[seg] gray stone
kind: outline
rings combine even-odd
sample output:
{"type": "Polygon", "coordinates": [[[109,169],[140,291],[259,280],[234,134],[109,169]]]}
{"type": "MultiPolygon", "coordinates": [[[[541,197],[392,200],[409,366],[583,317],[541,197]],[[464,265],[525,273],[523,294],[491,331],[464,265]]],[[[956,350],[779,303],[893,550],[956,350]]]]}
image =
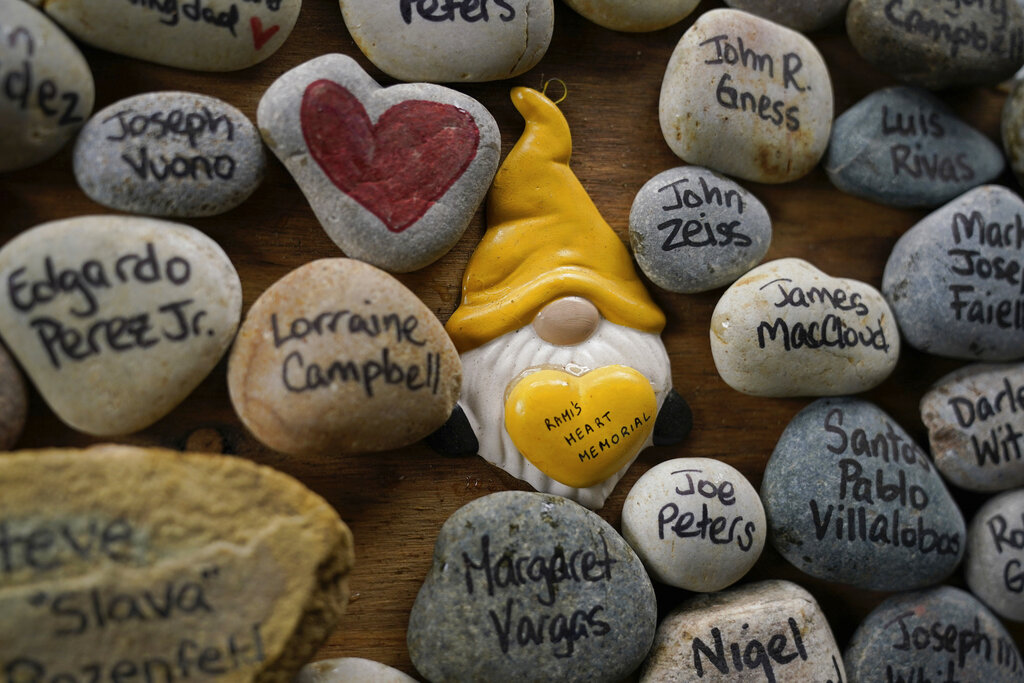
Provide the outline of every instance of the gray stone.
{"type": "Polygon", "coordinates": [[[1018,76],[1018,80],[1013,85],[1012,89],[1006,99],[1002,110],[1001,127],[1002,145],[1018,183],[1024,184],[1024,81],[1020,80],[1023,76],[1018,76]]]}
{"type": "Polygon", "coordinates": [[[955,570],[965,549],[965,522],[929,457],[896,422],[875,405],[852,397],[816,400],[795,416],[782,434],[766,466],[761,491],[769,526],[769,540],[784,558],[803,571],[818,578],[872,590],[910,590],[942,581],[955,570]]]}
{"type": "Polygon", "coordinates": [[[71,40],[46,16],[22,0],[0,0],[0,83],[6,84],[0,91],[0,172],[24,168],[41,162],[57,153],[86,121],[92,111],[95,92],[92,73],[82,54],[71,40]]]}
{"type": "Polygon", "coordinates": [[[744,10],[801,32],[811,32],[825,27],[837,21],[847,8],[849,0],[725,0],[725,4],[736,9],[744,10]]]}
{"type": "Polygon", "coordinates": [[[393,272],[406,272],[424,267],[442,256],[459,240],[486,194],[497,167],[501,140],[495,120],[479,102],[454,90],[426,83],[402,84],[381,89],[350,57],[337,54],[320,56],[285,73],[274,82],[260,100],[257,115],[260,134],[296,180],[328,235],[349,256],[393,272]]]}
{"type": "Polygon", "coordinates": [[[934,90],[950,87],[995,84],[1013,76],[1024,61],[1024,13],[1016,2],[937,2],[929,0],[851,0],[846,14],[846,29],[851,43],[863,58],[898,80],[934,90]]]}
{"type": "Polygon", "coordinates": [[[884,601],[865,618],[853,635],[844,656],[850,683],[874,683],[878,681],[962,681],[1004,683],[1024,680],[1024,669],[1018,647],[998,619],[969,593],[950,586],[940,586],[931,589],[893,596],[884,601]]]}
{"type": "Polygon", "coordinates": [[[971,190],[931,213],[916,224],[897,241],[885,265],[881,290],[891,306],[906,342],[921,351],[940,356],[976,361],[1009,361],[1024,357],[1024,347],[1019,340],[1024,326],[1024,293],[1021,286],[1024,269],[1024,200],[1003,186],[986,185],[971,190]]]}
{"type": "Polygon", "coordinates": [[[73,160],[76,180],[86,195],[100,204],[127,212],[174,217],[192,217],[216,215],[236,207],[253,193],[261,181],[265,170],[265,157],[260,136],[248,118],[236,108],[218,99],[188,92],[154,92],[123,99],[100,111],[87,123],[76,141],[73,160]]]}
{"type": "Polygon", "coordinates": [[[20,436],[27,418],[28,400],[27,390],[21,373],[14,361],[4,347],[0,344],[0,450],[7,450],[15,444],[20,436]]]}
{"type": "Polygon", "coordinates": [[[927,91],[912,87],[898,86],[875,91],[838,117],[833,125],[831,140],[824,166],[830,180],[839,190],[873,201],[897,207],[934,207],[947,202],[966,191],[993,179],[1001,173],[1005,165],[1001,149],[981,133],[961,120],[939,99],[927,91]]]}
{"type": "Polygon", "coordinates": [[[460,508],[442,526],[434,549],[433,563],[414,603],[406,639],[414,666],[427,680],[530,681],[619,681],[638,668],[653,642],[656,624],[656,602],[653,588],[639,559],[622,538],[600,517],[568,499],[547,494],[511,491],[487,495],[460,508]]]}
{"type": "Polygon", "coordinates": [[[968,528],[967,549],[964,564],[964,574],[969,589],[996,613],[1007,619],[1019,622],[1024,621],[1024,541],[1024,488],[1002,493],[990,499],[979,509],[968,528]]]}
{"type": "Polygon", "coordinates": [[[943,476],[956,486],[974,491],[993,492],[1024,486],[1024,402],[1024,364],[976,364],[958,370],[939,379],[922,399],[920,405],[922,421],[928,429],[932,458],[943,476]]]}
{"type": "Polygon", "coordinates": [[[752,194],[739,185],[707,169],[690,166],[671,169],[658,174],[642,187],[634,200],[630,215],[630,240],[636,262],[651,281],[667,290],[680,293],[702,292],[729,284],[760,262],[769,248],[772,232],[771,220],[763,204],[752,194]]]}
{"type": "Polygon", "coordinates": [[[689,15],[699,5],[699,0],[565,0],[565,4],[589,20],[603,27],[618,31],[635,32],[652,31],[667,27],[680,21],[689,15]]]}

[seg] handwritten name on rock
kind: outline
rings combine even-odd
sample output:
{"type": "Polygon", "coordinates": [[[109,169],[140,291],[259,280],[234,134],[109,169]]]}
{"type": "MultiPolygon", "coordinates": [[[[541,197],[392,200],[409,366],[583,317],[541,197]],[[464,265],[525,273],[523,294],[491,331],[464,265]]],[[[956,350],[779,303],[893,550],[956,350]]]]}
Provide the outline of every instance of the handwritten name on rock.
{"type": "Polygon", "coordinates": [[[757,637],[726,643],[719,628],[713,627],[706,641],[698,636],[694,637],[691,644],[694,667],[698,677],[702,678],[713,669],[724,675],[735,674],[760,669],[767,682],[776,681],[776,667],[788,665],[795,660],[808,661],[808,656],[798,623],[793,617],[787,617],[785,622],[788,627],[786,631],[771,632],[764,643],[757,637]]]}
{"type": "MultiPolygon", "coordinates": [[[[688,510],[680,511],[680,504],[673,502],[665,503],[658,512],[658,537],[663,541],[669,534],[681,539],[693,538],[719,545],[735,544],[742,552],[750,552],[755,543],[755,534],[757,527],[754,521],[744,520],[743,514],[732,516],[725,515],[711,516],[707,502],[702,500],[700,515],[688,510]]],[[[736,505],[735,486],[729,480],[717,482],[699,476],[703,471],[699,469],[684,469],[671,472],[672,476],[680,478],[682,482],[674,489],[677,495],[684,498],[692,496],[718,502],[723,508],[736,505]]]]}
{"type": "MultiPolygon", "coordinates": [[[[741,220],[717,221],[714,226],[706,220],[707,214],[702,210],[696,218],[690,217],[685,220],[681,217],[672,217],[657,224],[657,231],[663,231],[666,237],[660,249],[667,252],[686,247],[722,246],[749,247],[753,243],[749,235],[744,232],[741,220]]],[[[721,188],[711,184],[703,177],[697,177],[696,188],[691,187],[690,179],[685,177],[658,188],[658,193],[665,193],[667,203],[661,207],[662,211],[670,213],[685,209],[689,210],[687,216],[692,216],[692,211],[702,209],[705,205],[732,210],[741,218],[744,212],[744,199],[737,189],[728,188],[723,192],[721,188]]]]}
{"type": "Polygon", "coordinates": [[[1001,329],[1024,330],[1024,280],[1021,261],[1017,256],[1024,247],[1024,218],[1017,212],[1009,222],[991,220],[980,210],[974,210],[969,213],[954,212],[950,225],[950,232],[954,246],[946,251],[950,271],[961,279],[948,284],[949,304],[955,320],[981,326],[993,326],[1001,329]],[[984,289],[989,283],[1003,285],[1002,291],[1015,291],[1018,296],[994,298],[984,289]]]}
{"type": "Polygon", "coordinates": [[[1011,24],[1007,0],[943,0],[935,5],[932,12],[922,12],[912,3],[901,0],[888,0],[884,8],[884,17],[889,24],[907,34],[919,36],[941,48],[952,57],[956,57],[962,51],[980,56],[1011,60],[1018,64],[1024,61],[1024,30],[1011,24]],[[983,26],[979,24],[978,12],[991,14],[983,26]]]}
{"type": "Polygon", "coordinates": [[[502,22],[512,22],[516,16],[515,7],[505,0],[436,0],[398,0],[399,10],[404,24],[411,24],[417,18],[431,22],[454,22],[457,18],[467,23],[486,22],[496,19],[502,22]],[[497,15],[491,11],[497,9],[497,15]]]}
{"type": "Polygon", "coordinates": [[[0,97],[22,110],[32,109],[41,113],[60,127],[74,127],[83,123],[91,108],[84,105],[82,92],[50,77],[38,78],[37,73],[47,73],[48,69],[41,69],[37,61],[37,43],[42,48],[40,38],[30,26],[23,24],[4,25],[4,20],[0,18],[0,35],[6,35],[6,44],[0,51],[4,58],[0,62],[0,97]]]}

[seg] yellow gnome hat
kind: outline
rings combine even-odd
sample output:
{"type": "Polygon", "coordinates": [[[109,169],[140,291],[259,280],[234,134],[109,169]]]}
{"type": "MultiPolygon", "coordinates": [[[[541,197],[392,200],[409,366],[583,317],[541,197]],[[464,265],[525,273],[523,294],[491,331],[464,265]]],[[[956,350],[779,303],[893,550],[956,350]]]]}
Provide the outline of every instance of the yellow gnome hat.
{"type": "Polygon", "coordinates": [[[486,214],[488,229],[470,259],[463,280],[463,300],[445,326],[460,353],[476,348],[502,335],[526,326],[547,303],[567,295],[588,298],[610,322],[653,333],[661,333],[666,320],[638,277],[627,249],[604,219],[569,166],[571,139],[568,124],[557,105],[540,92],[519,86],[510,93],[514,105],[526,121],[524,132],[497,172],[489,194],[486,214]]]}

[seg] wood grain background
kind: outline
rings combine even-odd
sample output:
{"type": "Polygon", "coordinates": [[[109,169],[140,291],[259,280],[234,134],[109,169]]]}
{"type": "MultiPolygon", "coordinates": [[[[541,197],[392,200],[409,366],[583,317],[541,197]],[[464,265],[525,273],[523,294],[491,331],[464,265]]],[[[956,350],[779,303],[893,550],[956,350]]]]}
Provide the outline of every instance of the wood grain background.
{"type": "MultiPolygon", "coordinates": [[[[254,460],[294,475],[333,504],[356,535],[357,566],[351,576],[352,599],[346,615],[317,658],[360,655],[414,673],[405,646],[406,619],[429,564],[438,527],[461,505],[491,492],[528,487],[478,457],[447,460],[418,445],[391,452],[309,459],[284,456],[259,445],[240,424],[228,400],[224,362],[173,412],[145,431],[118,440],[125,443],[222,452],[254,460]]],[[[672,49],[696,16],[670,28],[647,34],[620,34],[591,24],[557,1],[554,38],[544,60],[524,76],[508,81],[457,86],[489,108],[500,126],[504,155],[519,136],[523,124],[507,97],[512,85],[541,86],[554,77],[567,83],[569,97],[560,105],[570,124],[575,145],[573,168],[605,217],[628,245],[628,214],[635,193],[652,175],[681,164],[663,141],[656,114],[661,81],[672,49]]],[[[811,399],[764,399],[742,395],[721,382],[713,364],[707,335],[711,314],[722,289],[697,295],[674,295],[652,286],[650,291],[669,317],[664,337],[672,361],[674,385],[694,409],[695,429],[680,446],[649,449],[639,457],[599,514],[617,528],[624,498],[635,480],[652,465],[675,456],[716,457],[739,469],[759,488],[765,463],[785,425],[811,399]]],[[[927,212],[886,208],[838,192],[820,169],[783,187],[743,183],[765,204],[773,220],[774,238],[767,259],[801,256],[831,275],[855,278],[879,287],[885,262],[895,241],[927,212]]],[[[237,73],[205,74],[162,67],[83,47],[96,79],[96,110],[127,96],[156,90],[185,90],[221,97],[255,119],[256,106],[265,89],[282,73],[318,55],[337,51],[354,57],[385,86],[393,83],[363,57],[348,33],[335,0],[305,0],[296,28],[281,50],[265,62],[237,73]]],[[[314,259],[339,255],[286,170],[270,155],[269,172],[261,187],[244,205],[222,216],[186,221],[222,244],[241,274],[245,311],[262,291],[291,270],[314,259]]],[[[74,183],[70,146],[45,164],[0,176],[0,242],[49,219],[110,212],[89,200],[74,183]]],[[[918,353],[905,347],[897,369],[885,383],[864,396],[884,408],[924,446],[928,441],[918,413],[918,400],[933,381],[963,364],[918,353]]],[[[782,577],[802,584],[818,598],[843,648],[861,619],[887,595],[827,584],[803,575],[768,548],[745,581],[782,577]]],[[[855,54],[840,25],[810,36],[825,57],[833,78],[837,116],[872,91],[895,82],[855,54]]],[[[444,322],[457,305],[463,268],[484,230],[480,211],[453,251],[420,272],[399,276],[444,322]]],[[[998,143],[1000,110],[1006,94],[996,87],[950,90],[940,95],[962,116],[998,143]]],[[[19,447],[84,446],[97,440],[65,427],[33,391],[28,425],[19,447]]],[[[682,591],[658,588],[659,610],[666,612],[686,596],[682,591]]],[[[954,490],[968,520],[984,498],[954,490]]],[[[1024,626],[1009,625],[1019,644],[1024,638],[1024,626]]],[[[998,181],[1021,191],[1008,172],[998,181]]],[[[723,5],[705,0],[695,14],[723,5]]],[[[964,585],[959,571],[949,583],[964,585]]]]}

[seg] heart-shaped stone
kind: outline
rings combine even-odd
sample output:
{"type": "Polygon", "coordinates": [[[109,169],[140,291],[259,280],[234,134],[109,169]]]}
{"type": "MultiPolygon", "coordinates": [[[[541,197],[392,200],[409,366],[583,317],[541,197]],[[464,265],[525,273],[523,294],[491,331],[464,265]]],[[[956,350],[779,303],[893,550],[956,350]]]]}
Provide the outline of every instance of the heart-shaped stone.
{"type": "Polygon", "coordinates": [[[655,394],[649,380],[635,369],[613,364],[576,376],[559,370],[545,369],[527,375],[513,386],[506,401],[505,426],[516,447],[529,461],[546,475],[563,484],[575,487],[588,487],[602,482],[631,461],[641,449],[653,429],[657,408],[655,394]]]}

